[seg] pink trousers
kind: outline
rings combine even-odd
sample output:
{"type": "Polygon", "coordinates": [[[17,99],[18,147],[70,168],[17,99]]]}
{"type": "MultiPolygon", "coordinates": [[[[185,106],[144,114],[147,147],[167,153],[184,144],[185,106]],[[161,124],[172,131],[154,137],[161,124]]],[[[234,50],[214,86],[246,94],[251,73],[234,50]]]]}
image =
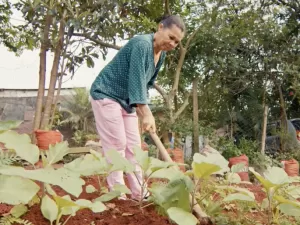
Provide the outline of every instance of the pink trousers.
{"type": "MultiPolygon", "coordinates": [[[[99,134],[101,141],[104,156],[106,151],[113,149],[117,150],[118,152],[130,162],[135,165],[135,174],[127,174],[128,181],[130,190],[131,190],[133,199],[141,199],[142,172],[140,167],[137,163],[134,156],[133,149],[135,147],[141,147],[141,140],[138,125],[138,118],[136,113],[129,114],[122,108],[118,102],[106,98],[99,100],[92,100],[91,102],[95,118],[97,130],[99,134]]],[[[113,190],[113,186],[117,184],[125,185],[122,171],[117,171],[111,173],[107,178],[107,182],[110,190],[113,190]]]]}

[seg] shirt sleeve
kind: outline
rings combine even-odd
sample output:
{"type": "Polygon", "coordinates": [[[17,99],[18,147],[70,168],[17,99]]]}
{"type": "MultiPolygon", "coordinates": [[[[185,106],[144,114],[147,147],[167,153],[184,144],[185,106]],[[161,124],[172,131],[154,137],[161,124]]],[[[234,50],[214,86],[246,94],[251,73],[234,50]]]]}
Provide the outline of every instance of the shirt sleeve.
{"type": "Polygon", "coordinates": [[[147,104],[147,88],[146,67],[148,62],[147,59],[149,56],[151,49],[151,48],[147,42],[144,42],[140,41],[135,44],[131,51],[129,66],[128,93],[129,91],[129,103],[131,106],[135,106],[138,104],[147,104]]]}
{"type": "Polygon", "coordinates": [[[161,60],[159,61],[158,66],[154,74],[150,80],[147,85],[147,89],[150,90],[148,89],[153,88],[155,81],[160,70],[165,59],[165,52],[161,53],[163,54],[161,60]]]}

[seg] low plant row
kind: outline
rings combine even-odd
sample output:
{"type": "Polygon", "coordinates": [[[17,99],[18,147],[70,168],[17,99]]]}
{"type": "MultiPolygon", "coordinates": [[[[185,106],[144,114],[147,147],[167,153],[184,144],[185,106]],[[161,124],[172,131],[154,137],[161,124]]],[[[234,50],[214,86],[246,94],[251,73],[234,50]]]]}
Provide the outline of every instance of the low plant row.
{"type": "MultiPolygon", "coordinates": [[[[6,219],[19,218],[28,210],[28,206],[39,197],[41,202],[40,206],[43,216],[49,220],[49,224],[64,225],[68,223],[68,219],[61,223],[61,217],[67,215],[70,219],[79,210],[87,208],[98,214],[108,209],[104,204],[123,194],[130,194],[130,190],[125,185],[116,185],[112,191],[97,190],[92,186],[86,186],[86,193],[98,191],[99,197],[93,200],[78,199],[85,185],[84,176],[94,176],[104,177],[115,171],[123,171],[127,173],[135,173],[135,166],[130,163],[115,150],[111,150],[107,154],[110,163],[98,152],[92,150],[87,154],[68,163],[57,169],[53,166],[69,153],[68,142],[62,142],[52,146],[46,151],[40,151],[36,145],[32,144],[29,136],[25,134],[19,134],[11,129],[18,126],[21,122],[7,121],[0,123],[0,140],[8,150],[8,153],[1,150],[0,165],[0,203],[14,205],[10,215],[6,215],[6,219]],[[14,165],[15,161],[19,159],[25,160],[34,167],[41,155],[43,167],[30,170],[14,165]],[[58,197],[52,186],[60,186],[68,195],[58,197]],[[36,181],[42,183],[42,196],[38,196],[40,188],[36,181]],[[76,197],[76,202],[71,198],[76,197]],[[8,154],[11,150],[14,154],[8,154]]],[[[165,162],[153,157],[149,157],[147,152],[137,147],[134,151],[136,159],[143,171],[142,196],[150,191],[150,197],[147,203],[140,201],[139,206],[141,210],[149,205],[154,204],[174,222],[180,225],[194,225],[200,222],[192,213],[194,204],[199,204],[207,213],[212,215],[211,205],[214,200],[213,197],[216,193],[222,201],[222,207],[239,202],[246,203],[250,206],[257,205],[254,194],[246,188],[241,187],[242,181],[237,173],[243,170],[244,164],[239,164],[229,168],[228,163],[221,155],[211,151],[203,155],[198,153],[194,155],[191,169],[185,172],[180,171],[178,163],[165,162]],[[150,179],[165,179],[166,183],[155,183],[146,189],[150,179]],[[191,194],[192,200],[188,199],[191,194]]],[[[288,177],[284,170],[278,167],[270,167],[261,175],[252,168],[250,170],[261,184],[266,193],[266,199],[258,206],[269,213],[268,224],[279,224],[283,217],[290,216],[296,221],[300,214],[300,204],[297,200],[300,196],[300,189],[296,184],[300,179],[288,177]]]]}

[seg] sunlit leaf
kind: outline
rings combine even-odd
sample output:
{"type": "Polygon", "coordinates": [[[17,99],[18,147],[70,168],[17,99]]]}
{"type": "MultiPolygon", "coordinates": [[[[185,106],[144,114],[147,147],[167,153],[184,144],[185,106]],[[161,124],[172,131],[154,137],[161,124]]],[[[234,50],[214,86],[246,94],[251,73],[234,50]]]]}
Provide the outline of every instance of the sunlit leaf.
{"type": "Polygon", "coordinates": [[[23,121],[18,121],[18,120],[16,121],[8,120],[6,121],[0,121],[0,132],[2,131],[6,131],[17,128],[20,126],[23,121]]]}
{"type": "Polygon", "coordinates": [[[183,209],[176,207],[172,207],[167,210],[167,213],[171,220],[172,220],[178,224],[179,225],[196,225],[198,222],[197,218],[191,213],[183,210],[183,209]]]}
{"type": "Polygon", "coordinates": [[[49,197],[50,196],[46,195],[42,198],[41,207],[41,211],[44,217],[50,221],[52,224],[55,221],[58,215],[58,207],[54,200],[49,197]]]}

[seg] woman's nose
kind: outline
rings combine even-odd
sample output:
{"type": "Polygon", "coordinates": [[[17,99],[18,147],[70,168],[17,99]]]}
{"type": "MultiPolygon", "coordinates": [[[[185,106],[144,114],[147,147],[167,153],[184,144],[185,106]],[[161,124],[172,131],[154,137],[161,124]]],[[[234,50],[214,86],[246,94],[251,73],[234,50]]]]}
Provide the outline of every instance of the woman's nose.
{"type": "Polygon", "coordinates": [[[171,41],[170,43],[170,47],[171,45],[173,49],[174,48],[176,47],[176,42],[175,41],[171,41]]]}

